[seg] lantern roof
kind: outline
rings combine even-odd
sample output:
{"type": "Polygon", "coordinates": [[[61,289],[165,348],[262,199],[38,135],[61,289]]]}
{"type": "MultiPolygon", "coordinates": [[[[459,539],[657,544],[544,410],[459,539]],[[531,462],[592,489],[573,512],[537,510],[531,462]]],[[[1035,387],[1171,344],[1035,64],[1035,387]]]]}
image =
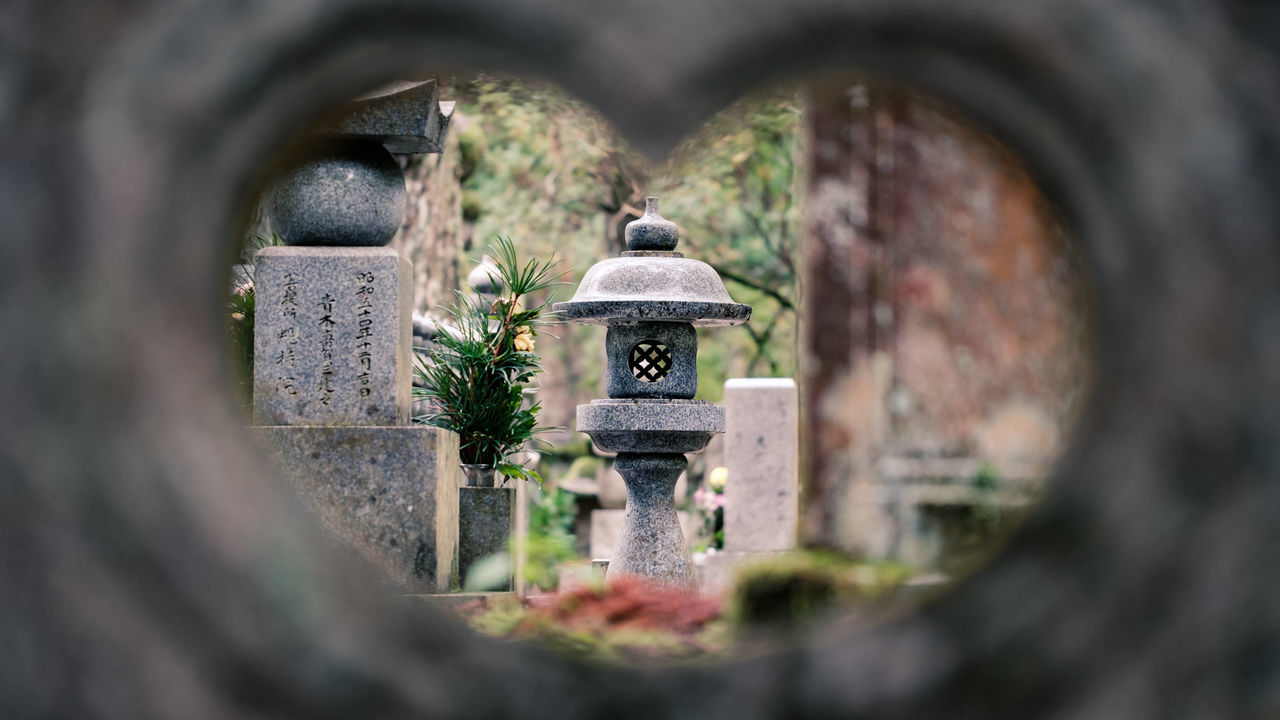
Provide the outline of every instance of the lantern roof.
{"type": "Polygon", "coordinates": [[[679,237],[675,224],[662,218],[658,211],[658,198],[649,197],[645,215],[627,226],[625,232],[630,250],[618,258],[607,259],[594,265],[588,270],[573,297],[568,301],[554,304],[554,310],[566,319],[587,324],[618,324],[643,321],[685,322],[698,326],[724,326],[741,324],[750,317],[750,306],[734,302],[716,271],[707,263],[687,258],[673,250],[679,237]]]}

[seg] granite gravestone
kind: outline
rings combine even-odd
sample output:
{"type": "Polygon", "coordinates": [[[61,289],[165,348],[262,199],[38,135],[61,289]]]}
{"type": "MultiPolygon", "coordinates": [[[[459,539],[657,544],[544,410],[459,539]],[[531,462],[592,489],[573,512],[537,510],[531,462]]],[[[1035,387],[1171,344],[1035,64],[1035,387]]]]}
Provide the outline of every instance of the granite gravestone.
{"type": "Polygon", "coordinates": [[[726,413],[725,458],[728,476],[724,491],[724,549],[731,552],[773,552],[791,550],[796,546],[798,517],[798,398],[795,380],[785,378],[753,379],[734,378],[725,383],[723,395],[726,413]]]}
{"type": "Polygon", "coordinates": [[[257,253],[257,309],[255,323],[254,412],[257,423],[265,425],[398,425],[408,422],[411,378],[411,267],[394,249],[383,247],[268,247],[257,253]]]}
{"type": "Polygon", "coordinates": [[[448,122],[435,100],[434,83],[422,83],[357,101],[313,130],[313,142],[280,174],[273,192],[272,222],[287,246],[265,248],[257,253],[254,394],[255,433],[275,454],[283,475],[329,530],[359,552],[400,590],[418,592],[448,591],[455,577],[458,530],[458,450],[456,434],[425,425],[410,425],[412,362],[412,269],[396,250],[385,247],[399,227],[405,201],[404,180],[389,150],[420,152],[439,148],[439,139],[413,133],[443,133],[448,122]]]}

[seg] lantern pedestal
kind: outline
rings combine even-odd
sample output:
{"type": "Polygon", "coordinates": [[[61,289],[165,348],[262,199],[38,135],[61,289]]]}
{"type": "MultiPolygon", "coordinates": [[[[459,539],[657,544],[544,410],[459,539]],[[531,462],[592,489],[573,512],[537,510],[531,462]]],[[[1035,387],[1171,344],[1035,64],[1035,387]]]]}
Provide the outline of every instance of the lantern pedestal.
{"type": "Polygon", "coordinates": [[[628,499],[618,543],[608,569],[608,575],[634,575],[647,577],[690,590],[697,590],[696,573],[677,516],[674,498],[674,489],[679,476],[687,467],[686,457],[678,454],[639,454],[625,453],[617,456],[615,467],[622,476],[627,488],[628,499]]]}
{"type": "Polygon", "coordinates": [[[577,429],[589,435],[600,450],[619,453],[614,466],[622,476],[627,489],[628,498],[618,543],[608,569],[608,575],[638,575],[690,590],[697,590],[696,575],[676,511],[674,492],[676,481],[688,465],[684,454],[702,451],[714,434],[724,432],[724,410],[705,401],[658,399],[609,399],[578,406],[577,429]]]}

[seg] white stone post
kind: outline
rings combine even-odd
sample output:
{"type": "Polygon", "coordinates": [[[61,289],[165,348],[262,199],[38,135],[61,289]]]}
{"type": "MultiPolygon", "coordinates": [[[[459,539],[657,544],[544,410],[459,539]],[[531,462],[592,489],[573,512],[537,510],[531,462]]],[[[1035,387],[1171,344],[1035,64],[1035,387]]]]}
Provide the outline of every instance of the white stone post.
{"type": "Polygon", "coordinates": [[[724,391],[726,418],[725,454],[728,477],[725,489],[724,525],[725,550],[731,552],[774,552],[790,550],[796,546],[798,518],[798,396],[795,380],[782,378],[728,379],[724,391]]]}

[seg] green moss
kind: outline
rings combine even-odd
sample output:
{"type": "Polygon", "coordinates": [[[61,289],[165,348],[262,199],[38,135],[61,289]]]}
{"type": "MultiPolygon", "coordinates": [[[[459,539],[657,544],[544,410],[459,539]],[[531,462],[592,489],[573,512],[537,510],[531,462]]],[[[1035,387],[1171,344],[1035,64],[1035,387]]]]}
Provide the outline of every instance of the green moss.
{"type": "Polygon", "coordinates": [[[913,574],[911,568],[895,563],[871,563],[828,552],[816,551],[797,551],[775,559],[747,566],[739,574],[730,598],[729,618],[737,626],[755,626],[779,629],[796,629],[877,598],[887,590],[897,587],[913,574]]]}

